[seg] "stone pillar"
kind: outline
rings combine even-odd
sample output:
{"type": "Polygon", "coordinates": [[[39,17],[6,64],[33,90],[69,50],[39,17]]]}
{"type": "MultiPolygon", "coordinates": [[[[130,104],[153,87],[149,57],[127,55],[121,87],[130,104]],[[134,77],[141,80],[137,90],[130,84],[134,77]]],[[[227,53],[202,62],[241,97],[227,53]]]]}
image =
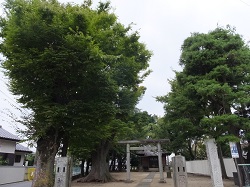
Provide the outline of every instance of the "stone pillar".
{"type": "Polygon", "coordinates": [[[56,160],[56,164],[55,179],[55,183],[54,187],[69,187],[71,186],[72,168],[72,161],[70,157],[58,157],[56,160]]]}
{"type": "Polygon", "coordinates": [[[223,187],[223,182],[222,177],[220,164],[217,151],[217,147],[215,143],[215,139],[208,139],[205,141],[206,147],[206,149],[210,171],[212,182],[212,186],[215,187],[223,187]]]}
{"type": "Polygon", "coordinates": [[[158,161],[160,176],[160,181],[158,182],[163,183],[165,182],[163,172],[162,156],[161,146],[160,142],[157,143],[158,149],[158,161]]]}
{"type": "Polygon", "coordinates": [[[167,178],[172,178],[171,175],[171,168],[168,164],[166,167],[167,178]]]}
{"type": "Polygon", "coordinates": [[[127,160],[126,167],[127,171],[126,169],[127,175],[126,182],[131,182],[130,175],[130,145],[131,144],[127,143],[127,149],[126,147],[127,154],[127,158],[126,162],[127,160]]]}
{"type": "Polygon", "coordinates": [[[170,163],[169,158],[170,155],[167,155],[167,161],[166,168],[167,178],[172,178],[171,175],[171,167],[170,163]]]}
{"type": "Polygon", "coordinates": [[[174,187],[186,187],[188,186],[187,173],[186,168],[186,164],[185,157],[184,157],[180,155],[176,156],[172,158],[173,165],[172,163],[173,169],[173,173],[174,187]]]}

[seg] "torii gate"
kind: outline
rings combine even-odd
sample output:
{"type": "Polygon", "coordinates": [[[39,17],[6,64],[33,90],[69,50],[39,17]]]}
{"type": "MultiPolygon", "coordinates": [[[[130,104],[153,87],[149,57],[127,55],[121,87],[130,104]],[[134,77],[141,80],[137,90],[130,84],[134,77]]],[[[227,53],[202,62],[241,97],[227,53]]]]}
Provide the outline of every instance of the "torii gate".
{"type": "Polygon", "coordinates": [[[130,140],[118,141],[118,143],[122,144],[126,144],[127,146],[126,150],[127,154],[127,161],[126,165],[127,169],[127,175],[126,182],[131,182],[130,175],[130,150],[144,150],[144,147],[130,147],[130,144],[142,144],[157,143],[158,151],[158,158],[160,177],[160,183],[164,183],[165,182],[163,172],[162,155],[161,147],[161,143],[165,142],[169,142],[169,139],[161,139],[155,140],[151,139],[147,139],[145,140],[130,140]]]}

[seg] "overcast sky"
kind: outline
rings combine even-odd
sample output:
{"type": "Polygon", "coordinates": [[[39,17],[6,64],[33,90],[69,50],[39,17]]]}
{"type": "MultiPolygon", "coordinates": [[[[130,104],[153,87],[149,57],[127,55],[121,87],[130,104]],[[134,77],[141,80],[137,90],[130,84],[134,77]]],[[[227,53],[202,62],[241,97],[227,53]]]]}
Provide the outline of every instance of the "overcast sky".
{"type": "MultiPolygon", "coordinates": [[[[139,31],[141,37],[140,41],[146,44],[147,48],[153,52],[153,55],[150,62],[150,68],[153,72],[148,76],[143,84],[148,89],[138,106],[142,110],[148,111],[151,114],[155,114],[159,116],[164,116],[163,105],[155,101],[155,97],[165,95],[171,90],[167,80],[174,78],[173,70],[182,70],[178,64],[180,53],[180,49],[183,42],[192,32],[206,33],[215,29],[217,25],[225,27],[228,24],[236,28],[236,32],[242,35],[246,42],[250,40],[250,25],[248,19],[250,16],[250,0],[111,0],[111,4],[114,12],[118,17],[120,22],[127,26],[129,24],[133,22],[135,24],[133,28],[139,31]]],[[[13,96],[9,92],[4,83],[6,79],[0,73],[0,125],[11,132],[15,133],[11,118],[9,117],[10,111],[18,115],[21,115],[14,106],[18,107],[13,96]]],[[[79,0],[73,1],[60,0],[60,2],[67,2],[82,3],[79,0]]],[[[98,0],[93,0],[95,8],[98,0]]],[[[0,0],[1,4],[4,1],[0,0]]]]}

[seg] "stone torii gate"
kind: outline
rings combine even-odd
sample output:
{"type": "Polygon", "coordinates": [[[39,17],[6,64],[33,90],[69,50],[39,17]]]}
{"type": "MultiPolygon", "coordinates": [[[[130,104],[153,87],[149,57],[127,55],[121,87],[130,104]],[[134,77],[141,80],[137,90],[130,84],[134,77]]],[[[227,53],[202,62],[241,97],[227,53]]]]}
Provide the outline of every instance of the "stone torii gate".
{"type": "Polygon", "coordinates": [[[144,147],[130,147],[130,144],[142,144],[157,143],[158,153],[158,158],[160,178],[160,183],[164,183],[165,182],[163,172],[162,156],[161,143],[169,142],[169,139],[161,139],[155,140],[151,139],[147,139],[145,140],[130,140],[118,141],[119,144],[126,144],[127,148],[126,147],[127,159],[126,158],[127,162],[126,164],[127,170],[127,175],[126,182],[131,182],[130,175],[130,150],[144,150],[144,147]]]}

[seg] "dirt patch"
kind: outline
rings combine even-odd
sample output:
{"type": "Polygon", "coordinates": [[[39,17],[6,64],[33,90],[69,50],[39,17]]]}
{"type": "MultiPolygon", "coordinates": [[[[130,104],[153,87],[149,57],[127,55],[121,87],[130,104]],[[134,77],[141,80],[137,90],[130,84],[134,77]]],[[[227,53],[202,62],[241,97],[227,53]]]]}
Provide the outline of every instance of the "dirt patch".
{"type": "MultiPolygon", "coordinates": [[[[111,173],[112,176],[116,179],[117,179],[117,182],[103,183],[98,183],[94,182],[88,183],[78,183],[74,180],[71,186],[72,187],[135,187],[147,177],[149,173],[147,172],[132,172],[130,173],[130,177],[132,182],[128,183],[124,182],[126,181],[126,173],[124,172],[118,172],[116,173],[111,173]]],[[[205,176],[189,175],[188,176],[188,186],[191,187],[212,187],[212,183],[210,177],[205,176]]],[[[166,178],[166,173],[164,173],[164,178],[166,179],[166,183],[159,183],[160,179],[160,177],[159,173],[156,173],[153,180],[150,182],[150,186],[153,187],[174,187],[173,179],[171,178],[166,178]]],[[[238,186],[234,185],[234,181],[232,180],[224,180],[223,183],[224,183],[224,187],[236,187],[238,186]]]]}

